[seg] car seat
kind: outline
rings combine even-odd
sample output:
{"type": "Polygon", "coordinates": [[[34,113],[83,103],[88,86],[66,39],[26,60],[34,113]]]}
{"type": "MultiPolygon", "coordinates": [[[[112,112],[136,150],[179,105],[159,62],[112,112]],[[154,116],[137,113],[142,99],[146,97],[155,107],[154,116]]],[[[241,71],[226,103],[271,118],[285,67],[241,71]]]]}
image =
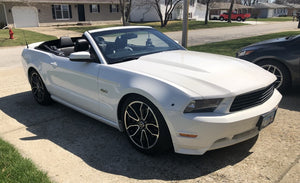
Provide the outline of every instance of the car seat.
{"type": "Polygon", "coordinates": [[[72,53],[74,52],[74,44],[71,38],[66,36],[62,36],[64,37],[60,37],[60,46],[59,50],[63,52],[64,54],[64,56],[68,56],[72,53]]]}
{"type": "Polygon", "coordinates": [[[87,40],[85,39],[77,39],[75,45],[74,51],[76,52],[83,51],[88,51],[89,49],[89,44],[87,40]]]}

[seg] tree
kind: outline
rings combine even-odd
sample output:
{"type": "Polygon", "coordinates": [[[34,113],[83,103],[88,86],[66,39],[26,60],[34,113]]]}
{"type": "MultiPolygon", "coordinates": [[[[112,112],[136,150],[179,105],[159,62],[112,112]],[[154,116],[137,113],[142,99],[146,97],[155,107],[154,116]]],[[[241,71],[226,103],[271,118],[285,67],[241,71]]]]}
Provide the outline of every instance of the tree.
{"type": "Polygon", "coordinates": [[[243,3],[240,3],[247,6],[251,6],[258,3],[258,0],[243,0],[241,2],[243,3]]]}
{"type": "Polygon", "coordinates": [[[122,18],[122,22],[124,27],[127,23],[128,23],[131,10],[132,0],[119,0],[120,7],[122,18]]]}
{"type": "Polygon", "coordinates": [[[177,7],[178,3],[184,1],[182,0],[165,0],[165,8],[164,15],[163,17],[163,13],[161,9],[161,3],[163,0],[158,0],[154,0],[154,7],[159,17],[161,23],[161,27],[165,27],[166,26],[168,22],[171,18],[173,10],[177,7]]]}
{"type": "Polygon", "coordinates": [[[208,24],[209,9],[211,0],[206,0],[206,6],[205,19],[205,25],[208,24]]]}
{"type": "Polygon", "coordinates": [[[228,23],[231,23],[231,16],[234,3],[234,0],[231,0],[230,8],[228,12],[228,23]]]}

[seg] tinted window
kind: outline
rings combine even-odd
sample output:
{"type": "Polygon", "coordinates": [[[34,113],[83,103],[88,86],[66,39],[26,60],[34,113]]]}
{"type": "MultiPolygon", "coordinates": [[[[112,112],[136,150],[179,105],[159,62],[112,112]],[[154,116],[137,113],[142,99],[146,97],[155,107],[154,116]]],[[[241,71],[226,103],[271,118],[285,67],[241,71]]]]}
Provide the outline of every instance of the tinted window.
{"type": "Polygon", "coordinates": [[[154,29],[150,28],[137,28],[133,29],[127,29],[107,31],[97,32],[91,34],[108,63],[110,64],[127,61],[134,59],[136,59],[141,56],[155,53],[164,51],[177,50],[181,50],[185,48],[183,48],[175,42],[160,32],[154,29]]]}

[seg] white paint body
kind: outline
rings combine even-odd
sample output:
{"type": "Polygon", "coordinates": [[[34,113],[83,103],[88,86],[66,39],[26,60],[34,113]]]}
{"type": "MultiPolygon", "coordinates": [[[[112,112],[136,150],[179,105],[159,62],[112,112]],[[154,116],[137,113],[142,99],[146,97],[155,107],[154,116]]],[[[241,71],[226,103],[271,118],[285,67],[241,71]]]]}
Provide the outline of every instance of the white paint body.
{"type": "MultiPolygon", "coordinates": [[[[230,57],[204,53],[194,52],[183,50],[163,52],[141,57],[137,60],[109,65],[104,60],[100,59],[102,63],[80,62],[72,62],[66,57],[61,57],[42,51],[33,48],[41,43],[36,43],[25,49],[22,54],[24,58],[23,64],[26,72],[31,68],[35,68],[39,73],[53,99],[114,127],[122,130],[117,110],[121,99],[128,94],[139,94],[150,100],[161,112],[166,122],[170,132],[175,152],[185,154],[202,154],[209,150],[223,147],[247,140],[255,136],[259,133],[256,125],[261,115],[266,113],[277,107],[281,99],[280,94],[276,89],[269,100],[262,104],[251,108],[235,112],[229,112],[230,106],[236,96],[268,86],[276,80],[275,76],[255,65],[245,61],[230,57]],[[205,113],[182,113],[191,100],[211,98],[225,98],[215,112],[205,113]],[[180,137],[179,133],[196,134],[197,138],[180,137]],[[245,134],[239,138],[234,138],[239,134],[245,134]]],[[[93,46],[95,46],[87,31],[85,35],[93,46]]],[[[97,54],[101,59],[100,49],[94,47],[97,54]]]]}

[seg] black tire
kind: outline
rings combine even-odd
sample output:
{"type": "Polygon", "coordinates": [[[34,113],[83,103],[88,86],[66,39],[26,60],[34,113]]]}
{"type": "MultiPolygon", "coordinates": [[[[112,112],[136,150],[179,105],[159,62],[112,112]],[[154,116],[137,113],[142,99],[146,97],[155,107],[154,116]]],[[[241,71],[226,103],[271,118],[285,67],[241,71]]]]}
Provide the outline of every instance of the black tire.
{"type": "Polygon", "coordinates": [[[34,98],[39,104],[44,105],[50,105],[52,102],[50,95],[46,88],[42,79],[39,74],[35,71],[31,71],[29,75],[30,76],[29,79],[33,96],[34,98]]]}
{"type": "Polygon", "coordinates": [[[147,99],[141,96],[137,96],[131,97],[125,100],[122,109],[122,119],[124,126],[124,132],[128,138],[131,144],[138,150],[144,153],[149,154],[153,154],[165,152],[172,148],[172,143],[169,131],[165,121],[162,115],[155,105],[147,99]]]}
{"type": "Polygon", "coordinates": [[[275,82],[275,86],[279,91],[284,93],[285,92],[288,90],[291,84],[291,79],[289,70],[282,64],[279,62],[275,60],[264,60],[257,63],[257,64],[266,70],[274,74],[277,78],[277,79],[275,82]]]}
{"type": "Polygon", "coordinates": [[[224,21],[224,17],[220,17],[220,21],[224,21]]]}
{"type": "Polygon", "coordinates": [[[241,17],[237,17],[237,21],[241,21],[243,19],[241,17]]]}

